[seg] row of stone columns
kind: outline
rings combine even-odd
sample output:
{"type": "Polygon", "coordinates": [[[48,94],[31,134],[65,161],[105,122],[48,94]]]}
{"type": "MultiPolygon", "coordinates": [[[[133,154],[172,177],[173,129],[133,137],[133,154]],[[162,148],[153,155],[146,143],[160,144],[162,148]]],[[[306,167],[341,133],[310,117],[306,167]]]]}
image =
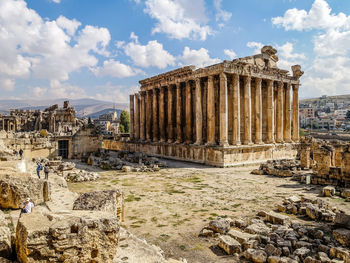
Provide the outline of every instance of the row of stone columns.
{"type": "MultiPolygon", "coordinates": [[[[263,126],[262,78],[254,78],[255,90],[254,99],[251,95],[251,86],[252,80],[250,76],[243,76],[243,96],[240,95],[240,82],[238,74],[233,74],[231,83],[232,101],[228,101],[228,85],[226,73],[220,73],[219,78],[219,135],[215,135],[215,93],[213,76],[207,76],[207,118],[206,122],[207,138],[207,145],[216,145],[217,136],[219,145],[224,147],[229,145],[228,136],[228,106],[232,102],[232,145],[240,145],[242,140],[247,145],[254,144],[291,142],[291,119],[290,94],[291,84],[277,81],[277,98],[274,94],[274,81],[267,79],[266,113],[267,117],[265,142],[263,142],[263,126]],[[241,141],[241,107],[243,111],[243,123],[244,133],[241,141]],[[252,100],[254,100],[254,110],[255,114],[252,118],[252,100]],[[252,137],[252,125],[254,121],[255,133],[252,137]]],[[[169,85],[167,95],[167,127],[165,127],[165,87],[157,87],[147,91],[141,91],[140,94],[130,95],[130,116],[132,121],[130,126],[131,138],[143,141],[164,142],[168,138],[168,143],[179,143],[184,142],[188,144],[192,143],[199,145],[203,143],[203,126],[202,99],[201,78],[195,80],[194,98],[192,96],[190,80],[185,82],[185,96],[181,96],[180,82],[169,85]],[[185,122],[182,123],[181,108],[185,114],[185,122]],[[195,130],[195,138],[192,142],[192,130],[195,130]],[[191,116],[194,103],[193,122],[191,116]],[[183,109],[182,99],[186,101],[183,109]],[[173,103],[174,92],[176,99],[173,103]],[[185,125],[184,130],[181,125],[185,125]]],[[[299,141],[298,85],[293,85],[293,141],[299,141]]]]}

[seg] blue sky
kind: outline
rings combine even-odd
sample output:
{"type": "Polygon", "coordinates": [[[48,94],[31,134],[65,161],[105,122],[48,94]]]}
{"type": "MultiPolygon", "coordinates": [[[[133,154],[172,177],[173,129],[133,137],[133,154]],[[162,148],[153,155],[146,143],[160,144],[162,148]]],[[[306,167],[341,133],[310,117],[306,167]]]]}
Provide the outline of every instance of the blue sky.
{"type": "Polygon", "coordinates": [[[0,84],[0,99],[88,98],[86,97],[117,102],[128,102],[128,94],[138,91],[138,80],[190,64],[200,67],[235,58],[256,54],[263,45],[271,45],[278,49],[279,68],[290,69],[291,65],[300,64],[305,73],[301,80],[300,97],[309,97],[350,93],[350,1],[340,0],[151,0],[0,0],[0,84]]]}

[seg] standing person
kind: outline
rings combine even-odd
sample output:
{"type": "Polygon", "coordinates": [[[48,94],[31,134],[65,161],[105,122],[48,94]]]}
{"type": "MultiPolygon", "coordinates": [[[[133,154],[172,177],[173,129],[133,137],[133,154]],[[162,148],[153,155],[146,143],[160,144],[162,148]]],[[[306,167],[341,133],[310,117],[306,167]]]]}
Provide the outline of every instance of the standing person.
{"type": "Polygon", "coordinates": [[[36,169],[38,178],[40,179],[40,171],[42,170],[42,166],[40,162],[37,162],[37,168],[36,169]]]}
{"type": "Polygon", "coordinates": [[[24,213],[31,213],[33,211],[34,205],[31,201],[30,203],[30,198],[27,198],[25,202],[22,205],[21,210],[21,214],[24,213]]]}
{"type": "Polygon", "coordinates": [[[44,168],[45,178],[45,180],[48,180],[48,177],[50,170],[49,166],[46,164],[44,168]]]}
{"type": "Polygon", "coordinates": [[[21,148],[19,151],[20,159],[22,159],[23,155],[23,150],[21,148]]]}

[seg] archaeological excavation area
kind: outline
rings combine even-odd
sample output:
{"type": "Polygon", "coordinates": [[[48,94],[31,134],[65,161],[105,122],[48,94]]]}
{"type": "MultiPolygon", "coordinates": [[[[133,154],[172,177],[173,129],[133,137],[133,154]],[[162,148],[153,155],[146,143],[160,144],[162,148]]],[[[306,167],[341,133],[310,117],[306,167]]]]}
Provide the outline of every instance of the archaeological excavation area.
{"type": "Polygon", "coordinates": [[[197,69],[191,66],[182,68],[140,81],[142,91],[130,96],[130,133],[113,137],[104,135],[93,121],[77,117],[75,110],[65,101],[61,109],[56,104],[41,111],[12,110],[10,115],[0,116],[0,263],[20,262],[31,263],[55,262],[82,263],[90,262],[117,263],[208,263],[246,262],[265,263],[350,263],[350,143],[346,141],[320,140],[299,134],[298,97],[299,79],[303,73],[298,65],[292,67],[292,75],[277,67],[278,57],[274,48],[265,46],[260,54],[197,69]],[[20,213],[27,198],[35,205],[31,213],[20,213]],[[39,166],[45,167],[49,172],[46,178],[39,166]],[[23,156],[17,154],[22,148],[23,156]]]}

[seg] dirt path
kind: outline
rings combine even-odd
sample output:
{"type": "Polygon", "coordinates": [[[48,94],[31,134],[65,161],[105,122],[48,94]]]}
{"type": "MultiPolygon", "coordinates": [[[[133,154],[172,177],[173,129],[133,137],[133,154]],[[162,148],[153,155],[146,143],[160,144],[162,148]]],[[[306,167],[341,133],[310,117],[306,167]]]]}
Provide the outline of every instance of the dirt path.
{"type": "MultiPolygon", "coordinates": [[[[156,173],[124,173],[116,171],[99,172],[101,177],[98,181],[68,184],[71,191],[82,192],[105,189],[120,188],[125,192],[125,209],[126,213],[124,225],[129,231],[153,244],[160,246],[165,252],[167,257],[180,258],[185,258],[190,262],[232,262],[232,258],[228,257],[212,248],[217,244],[202,238],[198,238],[198,234],[205,224],[218,216],[227,216],[233,218],[241,218],[254,216],[260,210],[271,210],[285,197],[290,195],[309,196],[316,196],[319,192],[320,187],[312,187],[293,182],[288,179],[249,174],[256,167],[218,168],[209,167],[179,162],[167,161],[170,168],[164,169],[156,173]]],[[[335,199],[331,201],[338,205],[349,208],[349,204],[344,203],[342,199],[335,199]]]]}

